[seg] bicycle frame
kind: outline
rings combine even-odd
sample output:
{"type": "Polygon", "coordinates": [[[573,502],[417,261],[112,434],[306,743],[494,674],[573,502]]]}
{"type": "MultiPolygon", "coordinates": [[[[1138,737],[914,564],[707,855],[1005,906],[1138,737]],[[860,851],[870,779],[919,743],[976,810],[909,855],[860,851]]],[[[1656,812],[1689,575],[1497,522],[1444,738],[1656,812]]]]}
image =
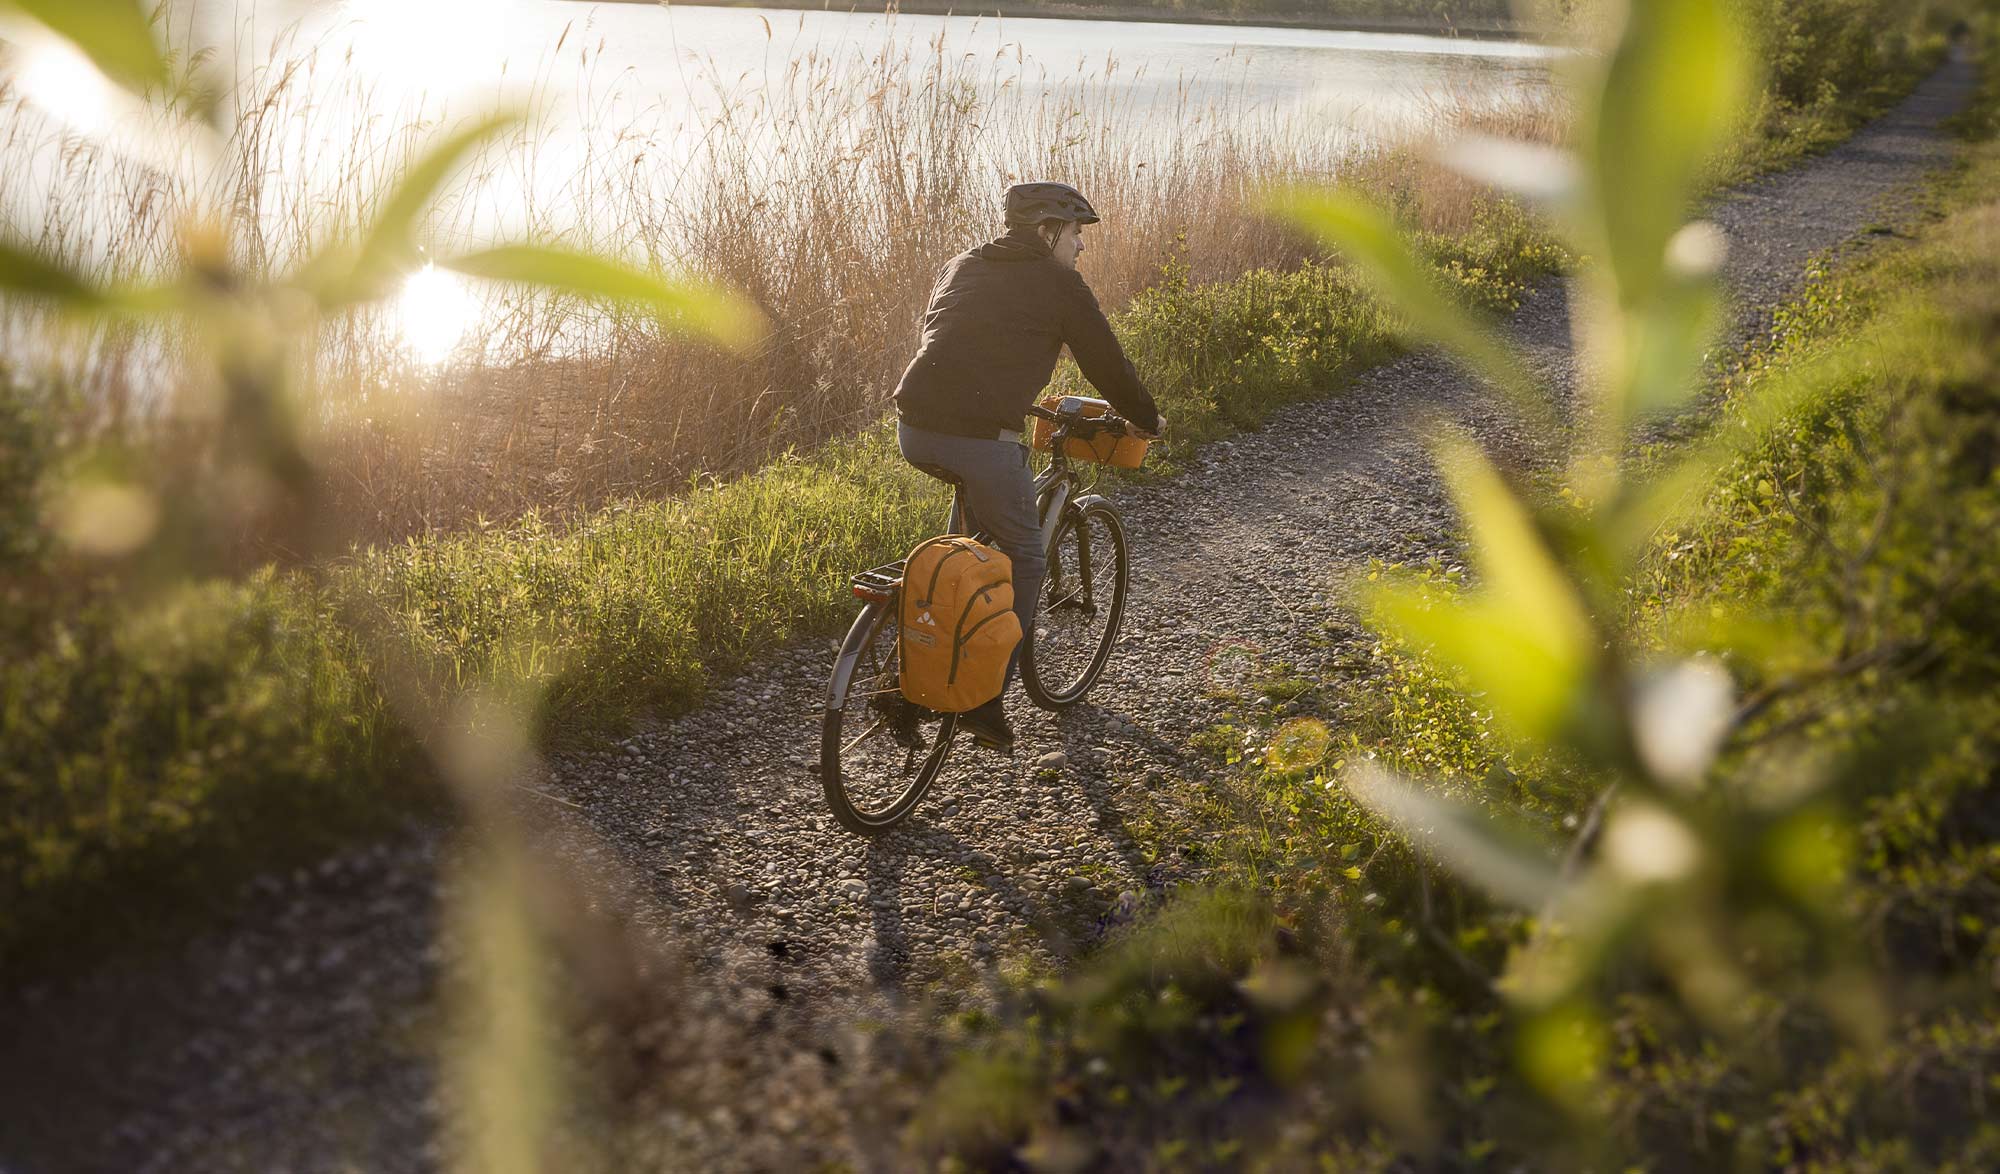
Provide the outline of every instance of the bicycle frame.
{"type": "MultiPolygon", "coordinates": [[[[1033,484],[1040,524],[1039,541],[1045,550],[1049,545],[1060,522],[1064,508],[1081,480],[1062,455],[1057,454],[1049,467],[1036,477],[1033,484]]],[[[964,490],[955,487],[947,525],[949,533],[967,533],[964,514],[964,490]]]]}
{"type": "MultiPolygon", "coordinates": [[[[1062,437],[1059,433],[1052,447],[1050,465],[1035,478],[1033,483],[1040,522],[1038,540],[1046,550],[1052,542],[1073,493],[1083,482],[1063,450],[1062,437]]],[[[890,603],[902,572],[899,562],[856,577],[857,594],[880,605],[890,603]],[[872,576],[879,580],[865,592],[860,589],[860,584],[872,576]]],[[[857,648],[837,658],[827,692],[827,705],[831,709],[844,697],[851,681],[859,653],[857,648]]],[[[960,486],[955,487],[946,529],[950,533],[965,533],[964,489],[960,486]]],[[[1087,541],[1082,547],[1079,569],[1087,584],[1090,576],[1090,555],[1087,541]]]]}

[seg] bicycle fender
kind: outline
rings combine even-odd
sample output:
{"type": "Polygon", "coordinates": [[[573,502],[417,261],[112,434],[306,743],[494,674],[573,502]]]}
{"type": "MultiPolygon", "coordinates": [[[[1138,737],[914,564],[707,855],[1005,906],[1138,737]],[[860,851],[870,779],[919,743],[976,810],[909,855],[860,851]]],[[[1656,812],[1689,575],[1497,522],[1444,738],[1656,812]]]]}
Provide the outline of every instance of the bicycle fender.
{"type": "Polygon", "coordinates": [[[1104,505],[1116,512],[1116,507],[1111,504],[1109,499],[1099,494],[1088,494],[1069,503],[1069,509],[1079,513],[1096,505],[1104,505]]]}
{"type": "Polygon", "coordinates": [[[855,637],[857,632],[865,633],[879,611],[887,605],[879,602],[869,602],[862,610],[851,627],[847,638],[843,640],[841,650],[835,662],[827,693],[825,709],[830,712],[839,708],[843,702],[862,649],[855,637]]]}

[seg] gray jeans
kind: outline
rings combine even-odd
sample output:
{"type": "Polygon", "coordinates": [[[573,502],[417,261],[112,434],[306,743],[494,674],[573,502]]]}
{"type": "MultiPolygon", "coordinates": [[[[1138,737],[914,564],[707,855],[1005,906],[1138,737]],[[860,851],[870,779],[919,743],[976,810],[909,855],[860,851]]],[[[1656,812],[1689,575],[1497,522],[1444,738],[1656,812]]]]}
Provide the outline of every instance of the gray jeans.
{"type": "MultiPolygon", "coordinates": [[[[949,471],[963,481],[967,531],[986,533],[1011,561],[1015,606],[1025,638],[1032,630],[1046,567],[1026,446],[1009,441],[972,439],[941,434],[898,423],[899,450],[911,464],[936,466],[949,471]]],[[[1019,646],[1009,666],[1007,680],[1011,685],[1020,660],[1019,646]]]]}

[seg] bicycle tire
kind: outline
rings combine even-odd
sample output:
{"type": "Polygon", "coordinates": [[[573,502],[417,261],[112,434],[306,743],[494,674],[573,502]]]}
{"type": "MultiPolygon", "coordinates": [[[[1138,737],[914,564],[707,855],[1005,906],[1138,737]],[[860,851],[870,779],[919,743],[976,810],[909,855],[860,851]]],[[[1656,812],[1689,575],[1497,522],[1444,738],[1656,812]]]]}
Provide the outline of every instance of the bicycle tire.
{"type": "Polygon", "coordinates": [[[896,686],[895,643],[898,599],[869,602],[854,621],[835,658],[822,726],[820,775],[828,806],[842,827],[858,835],[875,836],[894,828],[911,814],[950,757],[957,716],[922,710],[902,698],[896,686]],[[891,715],[908,716],[913,731],[928,743],[919,762],[917,751],[902,743],[891,715]],[[902,751],[901,773],[896,769],[897,749],[902,751]],[[878,742],[881,737],[894,745],[894,751],[878,742]]]}
{"type": "Polygon", "coordinates": [[[1020,666],[1024,690],[1038,707],[1052,710],[1070,707],[1085,698],[1109,661],[1121,626],[1129,580],[1129,546],[1119,512],[1103,498],[1087,498],[1068,507],[1051,540],[1041,606],[1026,638],[1020,666]],[[1052,639],[1065,610],[1086,609],[1093,617],[1100,609],[1106,617],[1101,634],[1079,642],[1084,648],[1068,648],[1059,664],[1052,639]],[[1107,587],[1111,594],[1108,602],[1096,597],[1107,587]],[[1069,660],[1080,660],[1081,671],[1072,670],[1069,660]],[[1090,653],[1086,662],[1079,657],[1085,647],[1090,653]]]}

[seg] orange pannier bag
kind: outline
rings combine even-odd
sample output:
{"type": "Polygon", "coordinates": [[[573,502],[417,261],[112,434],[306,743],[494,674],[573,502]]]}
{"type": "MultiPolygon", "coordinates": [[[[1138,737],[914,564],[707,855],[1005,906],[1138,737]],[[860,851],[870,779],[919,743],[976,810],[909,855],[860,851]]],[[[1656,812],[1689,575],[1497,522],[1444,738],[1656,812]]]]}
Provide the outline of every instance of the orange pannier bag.
{"type": "Polygon", "coordinates": [[[905,564],[899,605],[900,685],[906,699],[937,712],[956,713],[973,709],[1001,695],[1009,661],[1023,634],[1014,607],[1010,559],[1003,553],[963,535],[945,535],[925,540],[914,548],[905,564]]]}
{"type": "MultiPolygon", "coordinates": [[[[1106,431],[1086,438],[1070,437],[1065,444],[1066,455],[1071,459],[1106,464],[1121,468],[1135,469],[1141,467],[1151,441],[1137,436],[1116,434],[1106,431]]],[[[1086,397],[1049,397],[1040,402],[1041,407],[1050,411],[1058,411],[1063,398],[1071,398],[1081,403],[1083,417],[1103,416],[1111,411],[1111,405],[1105,400],[1086,397]]],[[[1055,424],[1039,417],[1034,417],[1031,447],[1039,451],[1051,450],[1055,424]]]]}

